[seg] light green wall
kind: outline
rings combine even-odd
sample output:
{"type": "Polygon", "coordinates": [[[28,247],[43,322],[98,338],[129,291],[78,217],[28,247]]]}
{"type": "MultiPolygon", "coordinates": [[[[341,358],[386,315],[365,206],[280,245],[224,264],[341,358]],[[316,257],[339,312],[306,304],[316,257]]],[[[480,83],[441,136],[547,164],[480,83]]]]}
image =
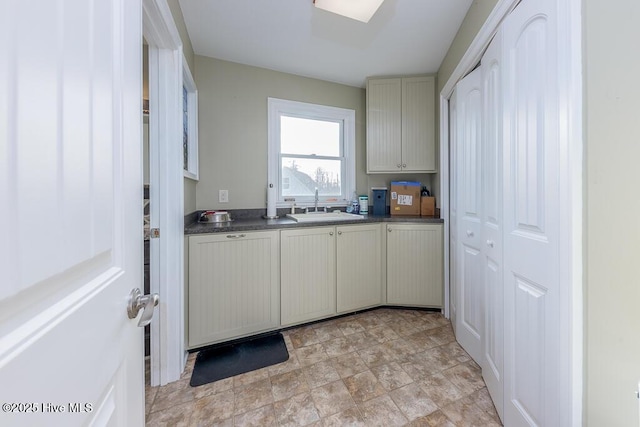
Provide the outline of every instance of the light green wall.
{"type": "MultiPolygon", "coordinates": [[[[178,0],[167,0],[167,3],[171,11],[174,22],[178,30],[183,46],[183,53],[191,73],[195,80],[195,72],[194,51],[189,37],[184,19],[178,0]]],[[[196,211],[196,186],[197,182],[188,178],[184,178],[184,213],[187,214],[196,211]]]]}
{"type": "Polygon", "coordinates": [[[637,46],[640,35],[640,3],[626,0],[583,0],[584,84],[585,167],[586,249],[585,258],[586,288],[586,355],[585,408],[587,425],[591,427],[606,426],[638,426],[638,400],[634,394],[640,377],[640,277],[638,273],[640,230],[638,215],[640,211],[640,192],[638,186],[638,164],[640,160],[640,128],[638,122],[640,115],[640,53],[637,46]]]}
{"type": "Polygon", "coordinates": [[[473,40],[499,0],[475,0],[471,5],[438,71],[438,88],[437,93],[439,94],[470,45],[473,40]]]}
{"type": "MultiPolygon", "coordinates": [[[[267,98],[272,97],[352,109],[356,111],[356,185],[359,194],[368,194],[371,186],[382,185],[399,176],[384,175],[366,176],[365,137],[365,93],[364,89],[244,65],[196,55],[195,64],[197,71],[195,79],[199,95],[200,180],[197,186],[197,209],[241,209],[266,208],[267,163],[267,98]],[[229,191],[229,203],[218,204],[218,192],[221,188],[229,191]]],[[[428,175],[401,175],[400,179],[414,179],[430,183],[428,175]]]]}

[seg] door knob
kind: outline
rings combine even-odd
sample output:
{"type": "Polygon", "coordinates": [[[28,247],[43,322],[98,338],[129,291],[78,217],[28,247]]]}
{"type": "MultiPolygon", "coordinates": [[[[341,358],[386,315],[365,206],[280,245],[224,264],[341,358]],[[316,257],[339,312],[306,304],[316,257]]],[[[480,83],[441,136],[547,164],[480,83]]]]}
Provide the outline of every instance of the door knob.
{"type": "Polygon", "coordinates": [[[135,319],[141,310],[143,311],[137,326],[144,327],[150,323],[154,312],[154,307],[158,305],[159,301],[159,295],[156,293],[145,295],[143,295],[139,288],[136,288],[131,291],[127,308],[127,312],[129,319],[135,319]]]}

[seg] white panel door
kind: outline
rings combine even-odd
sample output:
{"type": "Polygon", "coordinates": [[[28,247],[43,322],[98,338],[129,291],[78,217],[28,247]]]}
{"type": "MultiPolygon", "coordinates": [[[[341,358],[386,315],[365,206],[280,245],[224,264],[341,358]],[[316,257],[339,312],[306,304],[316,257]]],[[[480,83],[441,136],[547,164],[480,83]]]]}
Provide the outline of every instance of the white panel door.
{"type": "Polygon", "coordinates": [[[562,407],[569,407],[568,394],[563,393],[560,384],[561,372],[569,368],[567,354],[562,353],[560,334],[559,225],[559,160],[560,156],[558,92],[558,52],[555,1],[551,0],[523,1],[504,22],[504,75],[506,80],[504,103],[504,258],[505,312],[505,374],[504,421],[507,426],[561,426],[559,415],[562,407]]]}
{"type": "Polygon", "coordinates": [[[135,0],[92,1],[14,1],[0,2],[0,55],[2,59],[0,101],[0,283],[0,401],[5,405],[0,413],[0,426],[81,425],[139,426],[144,424],[143,329],[127,317],[127,299],[132,288],[143,288],[142,222],[141,3],[135,0]]]}
{"type": "Polygon", "coordinates": [[[502,30],[498,30],[482,59],[483,123],[482,174],[482,239],[485,245],[483,261],[485,296],[485,306],[482,369],[484,379],[497,411],[501,418],[503,413],[503,396],[504,320],[503,281],[502,260],[503,256],[502,239],[502,164],[502,124],[502,30]]]}
{"type": "Polygon", "coordinates": [[[482,194],[482,114],[481,69],[478,68],[461,80],[456,86],[458,131],[456,140],[457,212],[458,229],[457,234],[458,246],[457,261],[459,288],[456,293],[457,300],[456,327],[456,337],[460,344],[476,362],[480,363],[482,356],[482,339],[484,318],[483,257],[484,244],[481,240],[482,229],[481,224],[482,194]]]}
{"type": "Polygon", "coordinates": [[[457,207],[458,197],[458,139],[458,129],[457,92],[454,90],[449,102],[449,131],[450,139],[449,148],[450,202],[450,235],[449,256],[450,262],[449,266],[450,276],[450,319],[455,334],[457,335],[457,300],[461,285],[458,272],[458,252],[459,248],[458,237],[458,211],[457,207]]]}

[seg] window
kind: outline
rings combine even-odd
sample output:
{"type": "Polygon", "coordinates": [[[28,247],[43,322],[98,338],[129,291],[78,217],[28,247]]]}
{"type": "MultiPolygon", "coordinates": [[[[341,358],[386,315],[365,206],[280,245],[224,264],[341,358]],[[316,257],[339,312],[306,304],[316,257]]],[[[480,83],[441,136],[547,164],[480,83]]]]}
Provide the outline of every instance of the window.
{"type": "Polygon", "coordinates": [[[196,86],[188,67],[186,61],[183,56],[183,76],[182,99],[183,135],[183,162],[184,176],[198,181],[198,128],[197,119],[198,111],[197,107],[198,103],[196,86]]]}
{"type": "Polygon", "coordinates": [[[355,190],[355,111],[347,109],[269,98],[268,103],[269,143],[269,156],[268,179],[277,189],[277,206],[288,207],[294,202],[299,206],[314,203],[316,188],[320,205],[337,206],[346,205],[355,190]]]}

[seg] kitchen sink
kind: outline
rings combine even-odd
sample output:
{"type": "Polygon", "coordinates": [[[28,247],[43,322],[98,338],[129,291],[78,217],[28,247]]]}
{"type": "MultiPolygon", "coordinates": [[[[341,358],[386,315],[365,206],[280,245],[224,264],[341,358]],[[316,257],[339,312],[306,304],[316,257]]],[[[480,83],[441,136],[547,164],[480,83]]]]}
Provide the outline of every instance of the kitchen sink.
{"type": "Polygon", "coordinates": [[[315,222],[338,221],[357,220],[364,219],[364,216],[359,214],[354,214],[343,212],[309,212],[311,213],[291,214],[287,214],[287,217],[292,219],[297,222],[315,222]]]}

